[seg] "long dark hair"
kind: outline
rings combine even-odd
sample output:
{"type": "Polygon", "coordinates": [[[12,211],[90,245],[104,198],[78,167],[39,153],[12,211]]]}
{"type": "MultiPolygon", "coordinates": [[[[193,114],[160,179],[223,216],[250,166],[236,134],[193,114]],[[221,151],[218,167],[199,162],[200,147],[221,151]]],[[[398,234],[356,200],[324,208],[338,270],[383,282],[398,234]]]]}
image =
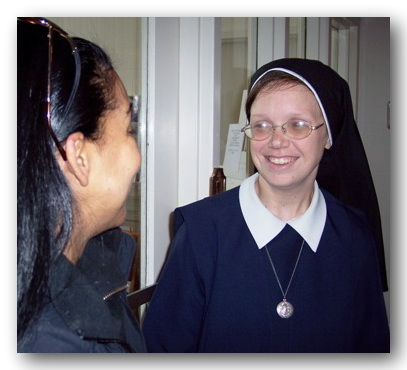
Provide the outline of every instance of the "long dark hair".
{"type": "MultiPolygon", "coordinates": [[[[71,236],[75,216],[75,200],[68,184],[57,162],[55,154],[56,148],[47,126],[45,100],[47,96],[48,76],[48,28],[18,20],[17,25],[17,255],[18,343],[23,338],[31,322],[34,321],[42,306],[47,293],[49,276],[53,263],[63,250],[71,236]]],[[[73,39],[76,45],[80,60],[80,77],[79,84],[69,111],[65,113],[65,108],[73,87],[73,82],[78,71],[70,43],[54,30],[52,40],[53,55],[52,59],[51,90],[52,129],[58,141],[63,143],[72,132],[82,132],[88,140],[99,140],[102,130],[102,117],[113,106],[115,77],[110,59],[99,47],[88,41],[77,38],[73,39]]]]}

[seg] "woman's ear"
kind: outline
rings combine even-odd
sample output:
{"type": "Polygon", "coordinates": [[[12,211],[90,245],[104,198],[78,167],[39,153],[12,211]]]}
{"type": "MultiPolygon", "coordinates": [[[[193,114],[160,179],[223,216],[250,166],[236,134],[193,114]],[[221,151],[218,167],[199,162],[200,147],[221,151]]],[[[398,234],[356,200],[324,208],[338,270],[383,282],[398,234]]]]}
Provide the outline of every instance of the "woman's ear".
{"type": "Polygon", "coordinates": [[[89,163],[87,149],[87,142],[84,136],[81,132],[76,132],[68,136],[65,142],[65,149],[67,157],[66,163],[65,171],[67,171],[71,178],[76,179],[77,183],[84,187],[88,185],[89,179],[89,163]]]}
{"type": "Polygon", "coordinates": [[[332,146],[330,140],[328,136],[326,143],[325,148],[325,149],[329,150],[331,147],[332,146]]]}

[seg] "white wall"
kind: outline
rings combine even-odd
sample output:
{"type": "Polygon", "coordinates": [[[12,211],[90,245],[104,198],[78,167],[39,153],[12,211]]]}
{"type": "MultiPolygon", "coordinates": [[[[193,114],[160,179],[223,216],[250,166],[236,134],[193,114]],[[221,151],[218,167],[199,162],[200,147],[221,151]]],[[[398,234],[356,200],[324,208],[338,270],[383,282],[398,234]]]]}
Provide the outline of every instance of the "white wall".
{"type": "Polygon", "coordinates": [[[176,19],[166,18],[157,19],[153,18],[148,21],[148,45],[149,61],[147,115],[148,126],[147,139],[147,252],[146,261],[147,273],[146,284],[154,282],[164,260],[170,240],[169,215],[177,205],[178,188],[178,128],[179,114],[178,110],[179,70],[179,24],[176,19]]]}
{"type": "MultiPolygon", "coordinates": [[[[390,18],[367,18],[361,18],[360,27],[359,82],[358,107],[357,121],[370,165],[378,197],[381,214],[386,259],[387,275],[390,283],[390,186],[390,136],[391,132],[387,127],[387,103],[390,99],[390,18]]],[[[386,304],[389,312],[389,293],[385,293],[386,304]]]]}

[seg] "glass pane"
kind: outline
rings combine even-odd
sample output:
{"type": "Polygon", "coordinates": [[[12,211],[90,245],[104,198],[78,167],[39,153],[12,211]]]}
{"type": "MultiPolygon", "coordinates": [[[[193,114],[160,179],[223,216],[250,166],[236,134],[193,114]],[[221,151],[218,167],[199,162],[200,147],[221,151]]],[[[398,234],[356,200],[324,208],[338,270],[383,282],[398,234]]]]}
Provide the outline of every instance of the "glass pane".
{"type": "Polygon", "coordinates": [[[359,18],[335,17],[331,19],[330,31],[331,43],[330,66],[343,78],[348,82],[354,104],[355,113],[356,111],[358,96],[357,92],[358,80],[358,36],[359,18]]]}
{"type": "MultiPolygon", "coordinates": [[[[101,46],[111,57],[116,70],[123,82],[130,97],[136,97],[145,96],[142,85],[142,18],[105,17],[54,17],[49,18],[67,31],[72,36],[83,37],[101,46]]],[[[130,279],[130,291],[137,290],[140,286],[140,261],[141,249],[146,247],[141,245],[141,236],[145,222],[142,207],[145,197],[145,179],[144,172],[143,164],[139,173],[133,183],[127,203],[127,219],[122,229],[131,234],[137,241],[137,252],[133,263],[133,267],[130,279]]],[[[145,134],[146,130],[140,127],[146,123],[132,122],[138,132],[138,144],[143,158],[145,158],[144,148],[146,139],[145,134]]]]}
{"type": "Polygon", "coordinates": [[[335,70],[336,71],[338,71],[338,67],[339,47],[339,26],[337,22],[331,22],[331,53],[330,60],[331,68],[335,70]]]}
{"type": "Polygon", "coordinates": [[[247,65],[248,57],[248,33],[247,18],[237,18],[222,18],[222,58],[221,81],[221,149],[220,158],[224,158],[225,149],[227,138],[229,123],[238,123],[243,89],[247,89],[248,77],[247,65]]]}
{"type": "MultiPolygon", "coordinates": [[[[222,37],[221,42],[222,53],[221,74],[221,121],[220,144],[220,157],[223,162],[224,158],[229,128],[229,124],[235,124],[239,123],[244,126],[244,122],[239,122],[243,95],[248,86],[249,79],[254,70],[253,61],[255,62],[255,56],[251,54],[256,52],[257,45],[253,45],[253,27],[257,22],[257,18],[229,17],[225,17],[221,19],[221,33],[222,37]]],[[[227,182],[227,188],[230,188],[232,182],[230,178],[227,182]]]]}
{"type": "Polygon", "coordinates": [[[305,58],[305,42],[306,18],[302,17],[289,17],[289,57],[298,58],[305,58]]]}

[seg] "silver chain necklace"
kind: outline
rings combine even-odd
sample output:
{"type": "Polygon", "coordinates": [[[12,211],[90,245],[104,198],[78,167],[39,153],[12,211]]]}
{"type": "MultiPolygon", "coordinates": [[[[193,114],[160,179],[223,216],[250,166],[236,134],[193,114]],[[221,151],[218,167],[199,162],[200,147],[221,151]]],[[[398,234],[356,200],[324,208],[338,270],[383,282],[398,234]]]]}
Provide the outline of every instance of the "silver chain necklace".
{"type": "Polygon", "coordinates": [[[301,255],[303,248],[305,240],[303,240],[295,265],[285,292],[283,290],[275,268],[268,250],[266,245],[265,249],[272,267],[274,273],[283,296],[283,300],[278,304],[276,309],[278,314],[281,318],[288,318],[292,316],[294,312],[294,308],[292,304],[286,300],[286,296],[291,284],[294,275],[301,255]]]}

